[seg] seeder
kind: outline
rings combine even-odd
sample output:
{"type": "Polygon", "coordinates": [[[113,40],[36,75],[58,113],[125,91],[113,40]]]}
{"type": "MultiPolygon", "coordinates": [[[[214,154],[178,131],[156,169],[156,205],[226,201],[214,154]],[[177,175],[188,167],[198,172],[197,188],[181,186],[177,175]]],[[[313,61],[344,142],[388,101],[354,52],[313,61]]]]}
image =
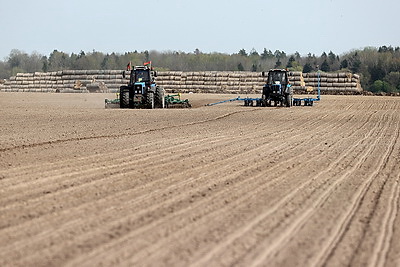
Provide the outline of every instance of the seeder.
{"type": "MultiPolygon", "coordinates": [[[[181,93],[177,94],[164,96],[164,104],[165,102],[164,108],[190,108],[191,106],[188,99],[181,99],[181,93]]],[[[116,93],[116,98],[114,99],[105,99],[105,107],[106,109],[113,108],[120,108],[120,93],[116,93]]]]}
{"type": "Polygon", "coordinates": [[[179,93],[174,95],[169,95],[165,96],[165,104],[166,108],[190,108],[191,106],[188,99],[181,100],[181,94],[179,93]]]}
{"type": "MultiPolygon", "coordinates": [[[[116,99],[105,99],[105,108],[123,108],[128,109],[143,108],[147,109],[162,108],[169,108],[176,107],[187,108],[191,107],[188,100],[181,100],[181,94],[173,95],[169,95],[165,96],[165,90],[156,84],[155,79],[157,75],[156,71],[154,71],[152,67],[146,66],[151,64],[151,62],[147,62],[142,66],[137,66],[131,69],[129,62],[127,70],[129,73],[129,82],[127,85],[121,86],[116,99]]],[[[125,71],[121,74],[125,78],[126,74],[125,71]]]]}
{"type": "MultiPolygon", "coordinates": [[[[275,69],[269,71],[267,77],[267,81],[263,88],[262,94],[262,98],[252,98],[248,97],[244,98],[239,97],[218,102],[209,104],[206,106],[211,106],[224,103],[236,101],[244,101],[244,106],[256,106],[260,107],[281,106],[289,107],[294,106],[301,106],[303,102],[304,106],[313,106],[314,102],[320,101],[320,86],[319,71],[318,74],[318,93],[317,97],[297,98],[293,98],[293,95],[289,78],[288,71],[283,69],[275,69]]],[[[265,76],[264,71],[261,75],[265,76]]]]}

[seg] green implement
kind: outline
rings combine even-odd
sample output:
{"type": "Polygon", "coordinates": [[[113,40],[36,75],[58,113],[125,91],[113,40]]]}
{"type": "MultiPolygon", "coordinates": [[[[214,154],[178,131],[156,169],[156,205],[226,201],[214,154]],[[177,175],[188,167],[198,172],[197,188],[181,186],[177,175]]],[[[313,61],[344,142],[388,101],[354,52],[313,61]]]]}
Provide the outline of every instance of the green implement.
{"type": "Polygon", "coordinates": [[[119,93],[116,93],[117,97],[114,99],[105,99],[105,107],[106,109],[113,108],[120,108],[120,104],[119,93]]]}
{"type": "Polygon", "coordinates": [[[165,96],[165,103],[167,108],[190,108],[191,106],[188,99],[181,100],[181,95],[180,93],[178,94],[165,96]]]}
{"type": "MultiPolygon", "coordinates": [[[[165,102],[165,108],[190,108],[191,106],[188,99],[181,100],[181,95],[180,93],[178,94],[164,96],[165,102]]],[[[105,99],[105,108],[120,108],[120,95],[121,94],[117,93],[117,97],[114,99],[105,99]]]]}

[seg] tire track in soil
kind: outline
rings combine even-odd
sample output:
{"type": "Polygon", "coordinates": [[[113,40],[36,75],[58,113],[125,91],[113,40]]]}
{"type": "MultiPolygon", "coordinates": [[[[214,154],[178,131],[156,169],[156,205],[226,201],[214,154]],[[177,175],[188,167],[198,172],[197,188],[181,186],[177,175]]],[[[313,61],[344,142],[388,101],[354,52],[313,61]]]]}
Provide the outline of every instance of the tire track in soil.
{"type": "MultiPolygon", "coordinates": [[[[335,169],[336,165],[340,163],[344,158],[348,156],[359,146],[362,141],[366,141],[368,136],[364,138],[366,139],[361,139],[350,147],[345,154],[340,155],[340,157],[336,158],[325,170],[319,173],[315,176],[308,180],[299,187],[298,187],[287,195],[284,196],[279,203],[274,206],[265,213],[261,214],[243,229],[239,231],[224,242],[224,246],[220,247],[217,247],[218,251],[217,252],[213,251],[211,252],[204,258],[199,262],[194,265],[196,266],[200,266],[206,263],[211,257],[219,257],[212,254],[216,254],[221,253],[228,245],[232,244],[243,236],[246,235],[269,216],[272,216],[273,213],[283,208],[286,203],[290,203],[290,201],[295,197],[298,192],[302,192],[312,181],[323,175],[329,173],[333,169],[335,169]]],[[[283,241],[287,241],[287,238],[290,238],[290,234],[296,229],[297,229],[298,223],[303,222],[308,218],[307,213],[303,213],[301,218],[296,220],[299,222],[292,227],[292,231],[287,233],[287,235],[284,235],[278,244],[273,245],[278,247],[264,246],[265,247],[269,247],[270,254],[272,254],[279,250],[284,244],[283,241]]],[[[259,262],[254,265],[256,265],[259,263],[264,262],[264,259],[259,262]]],[[[318,204],[312,204],[313,207],[318,204]]],[[[379,125],[374,128],[378,129],[379,125]]],[[[317,187],[314,191],[318,191],[317,187]]],[[[268,240],[269,244],[272,240],[268,240]]],[[[336,182],[331,188],[335,186],[336,182]]]]}
{"type": "MultiPolygon", "coordinates": [[[[41,168],[37,169],[40,173],[41,180],[41,184],[36,184],[34,185],[41,188],[38,193],[40,196],[42,193],[42,185],[47,184],[51,185],[58,181],[61,181],[65,179],[65,174],[53,175],[53,173],[48,174],[41,168]],[[48,177],[52,180],[43,179],[43,177],[48,177]]],[[[68,169],[64,172],[68,173],[69,179],[74,174],[81,176],[87,173],[95,172],[99,170],[104,170],[104,166],[101,162],[100,167],[88,169],[83,171],[79,170],[71,172],[69,169],[72,163],[67,163],[63,162],[57,166],[54,171],[59,172],[63,168],[68,169]],[[60,168],[59,165],[63,165],[60,168]]],[[[165,158],[163,157],[167,156],[169,151],[174,150],[180,146],[185,147],[189,147],[187,142],[183,144],[174,146],[173,148],[169,148],[165,149],[166,153],[164,155],[161,150],[150,152],[144,152],[141,154],[136,154],[132,157],[139,157],[142,155],[148,155],[152,153],[157,153],[156,157],[165,158]]],[[[130,164],[129,156],[127,161],[126,158],[119,160],[118,159],[114,160],[115,164],[109,165],[107,166],[108,170],[118,166],[126,167],[130,164]]],[[[23,183],[21,181],[20,185],[24,187],[23,190],[27,188],[32,187],[32,184],[27,184],[25,180],[23,183]]],[[[140,161],[156,161],[153,157],[145,157],[140,161]]],[[[228,137],[221,139],[221,138],[214,140],[210,141],[210,143],[223,141],[221,140],[228,139],[228,137]]],[[[84,159],[80,158],[73,162],[81,161],[88,162],[87,158],[84,159]]],[[[110,161],[107,157],[102,160],[105,164],[110,161]]],[[[203,139],[190,142],[190,143],[197,142],[201,142],[207,139],[203,139]]],[[[275,135],[279,135],[285,132],[280,131],[273,134],[275,135]]],[[[245,136],[235,138],[229,137],[231,139],[243,139],[245,136]]],[[[27,173],[32,174],[33,170],[32,169],[28,169],[27,173]]],[[[220,145],[221,147],[229,145],[232,145],[224,143],[220,145]]],[[[190,147],[191,152],[195,152],[193,148],[194,147],[190,147]]],[[[2,187],[5,189],[10,190],[10,189],[3,185],[2,187]]],[[[109,156],[112,158],[116,158],[116,156],[109,156]]],[[[89,182],[94,182],[90,178],[89,182]]],[[[125,152],[125,154],[130,154],[129,152],[125,152]]],[[[137,159],[135,162],[138,163],[137,159]]],[[[312,126],[314,124],[309,124],[312,126]]],[[[44,188],[45,192],[47,190],[44,188]]],[[[54,189],[49,191],[54,191],[54,189]]],[[[5,204],[4,202],[1,204],[5,204]]]]}
{"type": "MultiPolygon", "coordinates": [[[[77,161],[82,161],[90,163],[93,162],[99,163],[99,157],[101,156],[105,159],[100,159],[105,163],[109,163],[109,158],[111,158],[115,162],[119,160],[118,157],[121,152],[119,150],[118,152],[114,152],[114,156],[110,156],[107,158],[104,157],[104,155],[96,155],[89,157],[81,157],[77,159],[68,160],[59,162],[57,164],[51,163],[47,165],[53,166],[57,166],[53,168],[54,172],[59,172],[66,168],[69,171],[71,165],[77,161]]],[[[0,175],[2,175],[2,183],[4,188],[5,184],[5,180],[12,177],[6,177],[6,173],[13,172],[12,179],[18,178],[18,181],[20,181],[20,176],[23,176],[27,174],[32,174],[37,168],[36,172],[40,172],[42,179],[45,172],[49,172],[43,168],[46,166],[35,164],[30,166],[25,166],[14,168],[10,171],[8,170],[4,171],[0,171],[0,175]],[[17,172],[19,174],[14,174],[17,172]]],[[[156,147],[157,143],[153,144],[151,143],[141,146],[137,147],[133,149],[126,149],[124,154],[130,154],[130,152],[134,152],[141,147],[150,146],[156,147]]],[[[272,134],[276,135],[283,132],[278,131],[272,134]]],[[[184,126],[189,126],[193,124],[189,124],[184,126]]],[[[48,174],[47,176],[54,175],[52,174],[48,174]]],[[[176,146],[180,146],[179,144],[175,144],[176,146]]],[[[180,138],[175,139],[180,141],[180,138]]],[[[208,140],[205,137],[204,141],[208,140]]],[[[162,141],[157,144],[160,144],[164,141],[162,141]]],[[[191,143],[186,143],[187,146],[191,143]]],[[[185,145],[184,143],[180,145],[185,145]]],[[[237,138],[243,138],[242,137],[237,138]]],[[[192,142],[198,142],[197,141],[192,142]]]]}
{"type": "MultiPolygon", "coordinates": [[[[169,241],[167,240],[164,242],[159,242],[155,244],[156,248],[153,247],[152,250],[157,250],[165,246],[166,246],[169,241]]],[[[240,198],[240,202],[241,201],[248,199],[253,193],[249,192],[252,190],[250,190],[244,194],[241,195],[244,195],[240,198]]],[[[168,220],[172,219],[178,215],[183,215],[183,213],[189,209],[193,209],[194,207],[195,206],[191,206],[191,207],[185,210],[180,210],[179,213],[175,213],[174,216],[169,217],[168,220]]],[[[144,231],[152,231],[150,230],[154,228],[157,226],[152,225],[145,227],[148,229],[140,229],[140,234],[144,231]]],[[[147,257],[146,254],[149,253],[149,248],[148,247],[144,253],[145,254],[141,253],[135,252],[135,256],[141,255],[143,257],[147,257]]],[[[204,201],[204,203],[202,202],[197,204],[196,207],[205,206],[208,201],[204,201]]],[[[266,174],[264,173],[261,174],[251,178],[251,180],[254,180],[266,174]]],[[[217,213],[221,210],[217,210],[213,212],[213,215],[217,215],[217,213]]],[[[127,239],[132,239],[132,234],[131,232],[129,236],[127,239]]],[[[235,187],[242,187],[242,184],[240,184],[235,187]]],[[[158,226],[164,222],[160,221],[162,222],[158,222],[158,226]]],[[[184,230],[182,228],[177,231],[178,234],[180,230],[184,230]]],[[[241,172],[235,175],[240,176],[241,172]]],[[[283,162],[278,165],[284,165],[284,163],[283,162]]],[[[75,262],[71,265],[77,264],[77,262],[73,261],[75,262]]],[[[281,166],[276,166],[274,167],[278,168],[281,166]]],[[[246,182],[246,183],[249,182],[249,178],[246,182]]],[[[97,252],[97,254],[101,253],[103,252],[97,252]]],[[[224,196],[219,196],[219,198],[223,197],[224,196]]],[[[117,241],[116,243],[120,242],[121,241],[117,241]]],[[[299,157],[301,156],[303,155],[299,155],[299,157]]],[[[262,190],[262,188],[260,189],[258,190],[262,190]]],[[[223,192],[221,193],[225,193],[227,192],[223,192]]],[[[235,182],[232,183],[236,184],[235,182]]],[[[251,189],[254,190],[255,188],[251,189]]],[[[93,259],[89,260],[92,261],[93,259]]]]}
{"type": "MultiPolygon", "coordinates": [[[[155,249],[161,248],[162,246],[162,244],[160,248],[160,246],[158,242],[157,244],[156,244],[158,248],[155,249]]],[[[148,247],[146,250],[146,254],[148,251],[148,247]]],[[[137,256],[137,252],[135,255],[137,256]]],[[[145,255],[142,256],[145,257],[145,255]]]]}
{"type": "MultiPolygon", "coordinates": [[[[115,158],[121,152],[113,153],[107,158],[102,157],[101,161],[96,160],[97,156],[93,159],[96,164],[90,168],[73,170],[74,166],[79,165],[78,161],[88,163],[88,158],[86,157],[75,160],[68,163],[63,162],[50,165],[51,169],[49,170],[44,170],[36,165],[33,165],[33,168],[37,168],[36,174],[32,169],[28,168],[23,175],[28,179],[25,180],[19,179],[18,175],[12,178],[18,180],[18,184],[12,184],[11,186],[3,185],[2,187],[2,191],[12,192],[17,190],[24,191],[33,186],[38,188],[35,194],[37,196],[43,195],[43,191],[50,191],[52,192],[62,190],[63,186],[55,190],[53,187],[67,178],[69,183],[74,183],[82,180],[81,176],[85,176],[87,183],[92,183],[96,181],[94,176],[97,176],[99,171],[109,172],[118,167],[122,170],[132,165],[132,161],[138,164],[148,161],[155,161],[158,159],[162,159],[168,156],[174,159],[178,158],[180,156],[171,156],[171,153],[178,148],[183,147],[183,151],[190,151],[194,153],[198,153],[205,149],[203,144],[206,140],[211,144],[224,140],[228,140],[230,138],[225,137],[223,138],[206,138],[180,144],[175,144],[174,147],[169,147],[151,152],[145,151],[141,153],[132,155],[128,149],[125,153],[133,156],[115,158]],[[30,183],[29,182],[35,174],[40,177],[40,181],[34,181],[34,184],[30,183]],[[110,165],[109,163],[111,159],[114,159],[110,165]],[[78,177],[74,180],[70,178],[78,177]],[[141,158],[139,160],[135,158],[141,158]]],[[[14,202],[18,195],[16,194],[11,194],[10,199],[0,199],[0,203],[3,206],[11,202],[14,202]]],[[[35,197],[31,195],[25,195],[31,200],[35,197]]],[[[107,177],[102,177],[100,176],[98,180],[109,178],[107,177]]],[[[136,149],[130,150],[135,152],[136,149]]],[[[31,194],[35,192],[30,191],[31,194]]]]}
{"type": "MultiPolygon", "coordinates": [[[[203,204],[199,206],[200,207],[202,207],[203,204]]],[[[283,153],[283,155],[284,155],[284,154],[283,153]]],[[[278,171],[277,172],[278,174],[278,171]]],[[[182,187],[182,189],[183,189],[183,188],[182,187]]],[[[117,214],[117,213],[116,212],[116,214],[117,214]]],[[[183,212],[183,214],[184,214],[184,213],[183,212]]],[[[151,230],[151,229],[150,228],[150,230],[151,230]]],[[[72,244],[71,243],[71,245],[72,245],[72,244]]]]}
{"type": "MultiPolygon", "coordinates": [[[[47,175],[40,167],[41,184],[35,184],[35,186],[39,188],[37,194],[37,195],[41,196],[43,191],[59,191],[56,189],[51,188],[47,189],[42,185],[48,184],[52,185],[56,183],[65,179],[65,174],[55,175],[47,175]],[[48,176],[51,180],[47,179],[43,179],[43,175],[44,177],[48,176]]],[[[71,176],[75,175],[78,176],[87,175],[87,173],[95,173],[100,170],[105,170],[102,163],[100,167],[88,169],[83,171],[79,170],[71,172],[68,168],[71,164],[65,164],[64,161],[61,165],[67,169],[66,173],[68,173],[69,182],[71,182],[71,176]]],[[[130,163],[129,157],[121,160],[114,160],[115,164],[109,165],[107,167],[108,169],[112,169],[118,166],[121,167],[129,166],[132,163],[130,163]]],[[[168,151],[175,150],[180,146],[185,147],[189,147],[187,142],[186,143],[165,149],[166,153],[164,155],[160,150],[151,152],[153,153],[157,153],[156,157],[163,158],[168,155],[168,151]]],[[[139,161],[136,160],[135,163],[138,163],[148,161],[157,161],[152,157],[146,157],[139,161]]],[[[33,186],[33,184],[27,184],[25,180],[24,182],[19,184],[24,187],[20,190],[24,190],[33,186]]],[[[209,143],[220,142],[224,139],[240,139],[238,138],[227,137],[210,141],[209,143]]],[[[142,154],[136,154],[132,157],[140,157],[143,153],[143,155],[148,155],[152,153],[147,152],[143,152],[142,154]]],[[[221,147],[230,146],[233,142],[229,144],[224,143],[220,144],[221,147]]],[[[190,150],[193,155],[195,151],[193,147],[185,149],[188,151],[190,150]]],[[[199,140],[193,141],[190,143],[196,142],[200,143],[206,140],[206,139],[199,140]]],[[[58,167],[54,170],[58,172],[62,168],[57,166],[58,167]]],[[[93,183],[95,181],[93,179],[89,179],[89,183],[93,183]]],[[[81,158],[75,161],[88,161],[81,158]]],[[[109,162],[109,159],[103,159],[104,163],[109,162]]],[[[27,172],[32,176],[32,169],[27,172]]],[[[2,186],[9,191],[11,189],[2,186]]],[[[283,132],[277,132],[276,135],[277,135],[283,132]]],[[[111,158],[115,158],[117,156],[111,156],[111,158]]],[[[3,199],[2,204],[6,204],[3,199]]],[[[64,189],[64,186],[58,189],[64,189]]],[[[172,157],[168,160],[175,159],[172,157]]],[[[9,202],[14,200],[12,198],[9,202]]],[[[245,137],[239,137],[242,139],[245,137]]],[[[73,183],[76,181],[72,181],[73,183]]]]}
{"type": "Polygon", "coordinates": [[[171,125],[163,127],[155,128],[137,132],[125,133],[120,134],[104,135],[93,136],[70,138],[54,140],[50,140],[45,142],[34,143],[25,145],[21,145],[3,148],[0,148],[0,152],[4,152],[19,149],[31,148],[49,145],[77,141],[94,140],[101,139],[116,138],[130,136],[143,134],[170,129],[178,128],[183,126],[187,126],[200,124],[207,123],[207,122],[220,120],[225,118],[239,113],[256,111],[260,109],[247,109],[249,110],[244,110],[227,113],[217,117],[200,121],[197,121],[179,125],[171,125]]]}
{"type": "MultiPolygon", "coordinates": [[[[360,210],[361,208],[361,204],[367,205],[367,211],[366,222],[362,231],[360,240],[352,257],[350,264],[361,264],[359,263],[360,260],[362,265],[377,266],[371,264],[371,256],[378,255],[382,250],[382,243],[378,240],[383,238],[378,235],[377,240],[374,240],[374,247],[371,249],[376,252],[363,259],[361,251],[363,246],[366,242],[367,236],[367,232],[373,232],[372,226],[371,226],[373,218],[378,208],[378,206],[383,199],[382,195],[385,187],[389,180],[389,176],[386,176],[384,180],[379,184],[376,181],[378,180],[378,176],[388,165],[389,160],[395,150],[396,142],[399,138],[399,120],[392,122],[397,124],[396,129],[392,135],[396,137],[391,141],[389,146],[384,155],[382,160],[380,161],[379,170],[374,173],[374,178],[371,174],[371,186],[374,181],[377,185],[376,187],[378,188],[377,192],[372,192],[374,197],[368,198],[363,198],[363,202],[367,202],[367,199],[373,199],[373,204],[369,203],[360,203],[360,210]]],[[[389,221],[381,220],[379,224],[379,227],[387,225],[389,221]]],[[[385,236],[385,232],[382,232],[381,236],[385,236]]],[[[387,204],[383,206],[387,209],[387,204]]],[[[372,262],[376,259],[372,258],[372,262]]],[[[385,227],[381,228],[385,230],[385,227]]]]}
{"type": "MultiPolygon", "coordinates": [[[[388,208],[383,219],[384,224],[382,228],[384,229],[380,234],[377,243],[376,248],[371,257],[369,266],[382,267],[386,265],[388,257],[390,246],[392,242],[397,242],[397,240],[394,240],[393,237],[395,221],[398,215],[398,205],[400,197],[400,175],[398,175],[390,193],[388,208]]],[[[399,173],[399,170],[396,171],[399,173]]]]}
{"type": "MultiPolygon", "coordinates": [[[[151,228],[147,229],[141,229],[140,233],[145,230],[151,232],[152,230],[152,229],[158,225],[161,225],[166,222],[162,221],[161,221],[155,226],[154,225],[148,226],[151,228]]],[[[157,246],[156,250],[163,247],[162,243],[158,242],[155,246],[157,246]]],[[[181,210],[180,209],[179,214],[184,215],[181,212],[188,211],[187,209],[185,210],[181,210]]],[[[217,214],[220,212],[216,211],[212,213],[215,215],[219,215],[217,214]]],[[[149,248],[146,248],[146,249],[145,253],[149,253],[149,248]]],[[[245,200],[249,198],[249,197],[246,193],[246,199],[242,199],[240,200],[245,200]]],[[[174,219],[174,217],[168,217],[168,220],[174,219]]],[[[136,251],[135,254],[136,257],[140,254],[136,251]]],[[[131,232],[128,239],[132,239],[131,234],[132,234],[131,232]]],[[[190,210],[194,208],[193,204],[189,209],[191,209],[190,210]]],[[[166,244],[170,241],[165,241],[165,245],[168,245],[166,244]]],[[[206,205],[207,204],[201,203],[199,204],[204,205],[206,205]]],[[[176,230],[179,231],[183,229],[181,228],[179,229],[176,230]]],[[[99,253],[101,254],[103,252],[97,252],[99,255],[99,253]]],[[[122,242],[118,240],[117,243],[118,243],[122,242]]],[[[149,257],[142,255],[143,256],[147,258],[149,257]]],[[[153,245],[152,250],[154,249],[154,246],[153,245]]],[[[178,215],[178,214],[175,214],[175,216],[178,215]]],[[[198,207],[198,205],[195,206],[198,207]]],[[[115,245],[114,243],[113,245],[115,245]]],[[[91,259],[90,261],[92,261],[91,259]]]]}
{"type": "MultiPolygon", "coordinates": [[[[334,234],[330,242],[328,242],[328,246],[323,248],[320,254],[317,266],[327,265],[329,261],[333,256],[333,254],[339,245],[343,240],[344,237],[349,230],[351,223],[356,220],[356,215],[360,213],[361,206],[365,203],[365,197],[368,192],[378,176],[386,166],[386,162],[389,158],[393,151],[395,145],[399,138],[398,133],[399,126],[398,122],[394,121],[397,125],[395,133],[389,143],[389,147],[384,150],[384,156],[379,158],[379,163],[376,167],[363,183],[363,186],[358,189],[356,194],[353,200],[351,207],[337,225],[336,230],[334,230],[334,234]]],[[[374,148],[379,149],[381,147],[385,147],[386,144],[381,146],[377,144],[382,140],[387,140],[384,138],[382,138],[387,132],[391,123],[386,122],[387,128],[380,136],[375,138],[374,148]]],[[[370,217],[375,209],[374,207],[369,214],[370,217]]],[[[395,114],[394,112],[389,118],[393,118],[395,114]]],[[[356,251],[353,255],[357,255],[356,251]]],[[[376,201],[374,205],[378,204],[376,201]]]]}
{"type": "MultiPolygon", "coordinates": [[[[338,223],[334,224],[337,226],[333,233],[337,233],[339,228],[341,230],[347,229],[349,222],[354,219],[353,217],[357,212],[358,207],[358,203],[364,199],[366,193],[369,189],[371,184],[374,180],[374,177],[379,173],[380,169],[378,167],[373,173],[373,175],[370,175],[367,180],[363,182],[362,186],[357,190],[358,194],[356,196],[351,209],[345,214],[344,218],[339,220],[334,220],[338,223]]],[[[315,262],[310,265],[314,266],[324,266],[328,263],[321,260],[321,256],[317,256],[316,258],[319,259],[318,263],[315,262]]],[[[327,246],[323,246],[320,250],[319,255],[324,254],[328,250],[327,246]]],[[[340,234],[331,234],[331,239],[336,240],[340,234]]],[[[332,241],[327,242],[329,247],[335,246],[336,243],[332,241]]],[[[377,145],[378,141],[377,141],[373,148],[379,150],[379,145],[377,145]]],[[[352,173],[353,172],[349,172],[348,174],[349,178],[352,173]]],[[[368,159],[368,157],[364,156],[364,159],[368,159]]],[[[357,169],[352,168],[356,171],[357,169]]],[[[374,154],[373,152],[369,154],[374,154]]],[[[384,134],[384,132],[381,133],[384,134]]]]}
{"type": "MultiPolygon", "coordinates": [[[[340,179],[341,182],[345,177],[350,177],[351,174],[367,159],[369,154],[372,154],[372,150],[376,148],[380,149],[378,145],[379,138],[375,138],[373,145],[369,146],[362,156],[361,160],[357,160],[357,164],[345,173],[340,179]]],[[[291,236],[290,233],[286,231],[285,234],[287,238],[285,240],[288,242],[283,243],[277,248],[273,249],[269,247],[270,253],[268,254],[271,258],[275,252],[275,256],[282,249],[284,245],[288,243],[291,236]]],[[[368,185],[372,182],[372,178],[370,176],[369,182],[365,183],[363,189],[356,199],[358,200],[362,199],[365,192],[368,188],[368,185]]],[[[390,125],[389,123],[385,123],[383,126],[386,128],[378,129],[380,133],[380,136],[384,136],[385,132],[390,125]]],[[[304,221],[312,215],[313,210],[315,210],[315,203],[309,210],[309,216],[302,215],[302,217],[306,217],[302,220],[297,221],[304,221]]],[[[316,206],[320,208],[323,204],[323,201],[327,199],[328,195],[324,194],[326,198],[317,200],[318,202],[316,206]]],[[[295,232],[303,227],[303,225],[298,225],[298,227],[291,229],[293,233],[292,236],[293,236],[295,232]]],[[[263,260],[260,260],[253,266],[261,264],[265,260],[272,260],[270,258],[266,259],[265,254],[263,260]]],[[[335,187],[331,187],[328,191],[332,191],[335,187]]],[[[369,136],[372,136],[373,131],[369,132],[369,136]]],[[[334,185],[338,185],[338,181],[335,181],[334,185]]],[[[378,171],[373,172],[376,174],[378,171]]],[[[377,128],[375,126],[375,131],[377,128]]],[[[350,218],[351,220],[351,215],[350,218]]]]}

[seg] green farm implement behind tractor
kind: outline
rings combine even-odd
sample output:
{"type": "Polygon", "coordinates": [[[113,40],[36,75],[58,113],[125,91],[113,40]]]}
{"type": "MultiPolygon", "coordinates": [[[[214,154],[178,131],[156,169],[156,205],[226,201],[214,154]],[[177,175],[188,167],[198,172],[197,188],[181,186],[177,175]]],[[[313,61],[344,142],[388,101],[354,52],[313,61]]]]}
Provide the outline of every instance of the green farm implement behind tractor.
{"type": "MultiPolygon", "coordinates": [[[[165,95],[165,90],[156,84],[155,79],[157,73],[150,67],[146,66],[136,66],[131,71],[129,66],[128,70],[130,73],[130,77],[128,85],[119,87],[120,89],[116,99],[105,99],[105,108],[144,108],[148,109],[161,108],[189,108],[191,106],[188,100],[182,100],[180,94],[172,95],[165,95]]],[[[125,78],[127,72],[123,71],[123,77],[125,78]]]]}

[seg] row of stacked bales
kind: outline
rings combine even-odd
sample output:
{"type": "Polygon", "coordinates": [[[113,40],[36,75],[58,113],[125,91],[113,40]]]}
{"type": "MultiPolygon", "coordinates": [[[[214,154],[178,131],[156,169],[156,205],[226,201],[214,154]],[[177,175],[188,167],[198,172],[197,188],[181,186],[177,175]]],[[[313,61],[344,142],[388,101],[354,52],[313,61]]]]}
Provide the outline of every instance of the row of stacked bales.
{"type": "Polygon", "coordinates": [[[260,73],[250,72],[218,72],[215,71],[211,72],[162,72],[158,73],[157,84],[165,88],[167,92],[185,92],[208,93],[253,93],[263,87],[264,80],[260,73]]]}
{"type": "MultiPolygon", "coordinates": [[[[261,73],[255,72],[162,72],[158,74],[157,83],[162,86],[168,91],[175,92],[191,92],[214,93],[260,93],[262,88],[265,83],[266,79],[261,73]]],[[[313,73],[289,72],[289,79],[294,93],[299,94],[303,93],[316,92],[319,86],[322,94],[358,94],[362,92],[359,75],[348,73],[313,73]]]]}
{"type": "MultiPolygon", "coordinates": [[[[0,90],[10,92],[117,92],[121,85],[126,85],[129,80],[129,72],[124,79],[121,70],[62,70],[64,71],[50,72],[20,73],[1,84],[0,85],[0,90]]],[[[163,72],[158,72],[156,79],[157,84],[165,88],[168,93],[180,92],[184,93],[188,92],[203,93],[229,93],[233,94],[256,93],[260,93],[266,80],[260,72],[231,72],[213,71],[195,72],[165,71],[163,72]]],[[[362,92],[359,75],[348,73],[320,73],[318,77],[318,73],[312,73],[290,72],[289,77],[294,93],[303,93],[317,90],[318,86],[318,78],[320,88],[322,94],[356,94],[362,92]]]]}
{"type": "Polygon", "coordinates": [[[356,74],[348,73],[344,72],[340,73],[327,73],[323,72],[317,73],[311,73],[291,72],[289,78],[293,87],[294,93],[306,93],[312,91],[316,91],[319,87],[322,94],[360,94],[363,90],[360,83],[360,76],[356,74]]]}
{"type": "Polygon", "coordinates": [[[2,91],[11,92],[60,92],[81,93],[90,92],[92,87],[97,91],[102,92],[117,91],[121,85],[126,83],[126,81],[122,76],[122,71],[116,70],[62,70],[64,71],[50,72],[20,73],[5,81],[1,88],[2,91]]]}
{"type": "Polygon", "coordinates": [[[51,92],[58,88],[62,89],[62,84],[61,77],[55,72],[45,72],[47,73],[39,72],[33,73],[19,73],[15,76],[12,77],[8,80],[6,80],[3,86],[2,91],[11,92],[51,92]]]}

